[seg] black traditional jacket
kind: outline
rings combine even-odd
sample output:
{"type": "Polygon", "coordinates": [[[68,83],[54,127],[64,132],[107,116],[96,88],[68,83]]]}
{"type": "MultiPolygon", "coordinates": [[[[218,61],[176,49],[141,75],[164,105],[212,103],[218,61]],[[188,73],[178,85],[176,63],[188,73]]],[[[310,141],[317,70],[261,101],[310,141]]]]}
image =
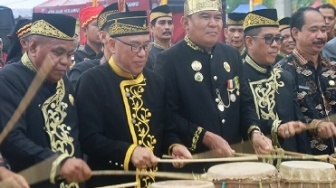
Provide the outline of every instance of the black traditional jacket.
{"type": "MultiPolygon", "coordinates": [[[[77,111],[74,102],[73,90],[68,80],[65,78],[55,83],[44,82],[33,98],[27,109],[19,120],[15,127],[1,145],[1,151],[4,157],[8,162],[14,172],[18,172],[25,169],[54,155],[60,155],[52,165],[52,170],[57,170],[59,165],[63,159],[70,157],[82,157],[78,139],[79,132],[77,111]]],[[[24,54],[21,61],[7,65],[0,72],[0,119],[1,129],[5,128],[4,127],[12,116],[33,80],[36,74],[36,71],[27,54],[24,54]]],[[[49,182],[56,180],[55,179],[56,174],[51,174],[49,180],[40,184],[31,186],[33,188],[73,188],[79,187],[76,183],[67,184],[64,182],[53,184],[49,182]]]]}
{"type": "Polygon", "coordinates": [[[156,45],[154,44],[151,49],[149,53],[148,60],[146,64],[146,67],[152,70],[153,70],[156,60],[157,56],[160,52],[164,51],[164,48],[162,46],[156,45]]]}
{"type": "Polygon", "coordinates": [[[84,61],[77,63],[68,71],[67,75],[74,89],[75,89],[77,81],[79,80],[79,78],[83,72],[100,64],[100,59],[93,59],[95,60],[90,60],[84,61]]]}
{"type": "Polygon", "coordinates": [[[309,145],[309,140],[306,132],[302,132],[302,133],[290,138],[284,139],[282,137],[278,137],[277,132],[278,126],[283,123],[286,123],[290,121],[300,121],[305,123],[305,118],[301,112],[297,101],[295,84],[293,76],[285,70],[281,70],[278,68],[274,68],[271,66],[265,67],[259,66],[248,54],[243,65],[244,74],[254,98],[254,102],[256,106],[258,116],[261,121],[261,129],[264,134],[271,135],[274,147],[283,149],[289,151],[293,151],[303,153],[311,153],[309,145]]]}
{"type": "MultiPolygon", "coordinates": [[[[336,110],[336,83],[335,85],[336,77],[336,65],[323,58],[322,56],[319,56],[319,66],[315,69],[314,65],[302,56],[296,48],[292,54],[280,61],[276,66],[284,69],[290,72],[295,77],[295,85],[297,88],[297,96],[300,108],[305,117],[307,123],[311,122],[315,119],[320,119],[325,118],[325,121],[329,121],[329,116],[335,114],[336,110]]],[[[334,153],[333,139],[324,139],[318,138],[315,132],[311,132],[310,137],[310,144],[314,154],[329,154],[334,153]]]]}
{"type": "Polygon", "coordinates": [[[166,89],[167,108],[169,113],[169,120],[177,126],[178,133],[183,143],[190,149],[192,153],[196,153],[210,150],[202,142],[204,134],[207,130],[224,138],[230,144],[236,143],[241,141],[243,137],[246,138],[248,132],[259,126],[259,121],[256,114],[252,97],[242,73],[242,61],[239,52],[234,48],[222,43],[216,43],[210,54],[192,42],[189,38],[185,38],[184,40],[158,55],[154,70],[164,77],[166,89]]]}
{"type": "Polygon", "coordinates": [[[76,104],[79,109],[80,129],[80,138],[83,150],[88,156],[88,163],[93,170],[144,170],[154,173],[148,176],[126,176],[112,177],[104,176],[91,178],[87,184],[88,187],[93,187],[137,181],[141,187],[147,187],[151,182],[155,181],[155,174],[160,168],[160,166],[146,169],[136,169],[131,161],[132,153],[137,146],[145,147],[151,150],[156,156],[160,157],[164,154],[168,154],[168,150],[175,144],[180,142],[174,130],[174,126],[169,126],[165,124],[166,119],[164,95],[165,91],[162,79],[152,71],[146,68],[142,73],[135,77],[119,68],[111,58],[108,63],[97,66],[83,73],[78,82],[76,92],[77,101],[76,104]]]}

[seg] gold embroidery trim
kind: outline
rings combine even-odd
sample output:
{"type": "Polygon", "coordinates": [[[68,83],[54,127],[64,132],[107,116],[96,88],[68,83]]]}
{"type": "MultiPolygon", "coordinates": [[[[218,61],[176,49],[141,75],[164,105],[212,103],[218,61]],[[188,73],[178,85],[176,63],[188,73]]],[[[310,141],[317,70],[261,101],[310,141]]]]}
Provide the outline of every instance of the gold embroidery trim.
{"type": "Polygon", "coordinates": [[[103,13],[99,15],[97,21],[97,25],[99,29],[103,29],[104,24],[107,22],[107,17],[111,14],[118,12],[118,10],[110,10],[112,11],[108,11],[103,13]]]}
{"type": "Polygon", "coordinates": [[[253,132],[251,131],[257,130],[261,132],[260,128],[258,127],[260,126],[252,125],[251,125],[247,131],[248,136],[249,135],[253,132]]]}
{"type": "Polygon", "coordinates": [[[250,13],[249,13],[244,20],[243,27],[245,31],[247,29],[245,28],[256,26],[270,25],[275,26],[279,26],[278,22],[273,20],[256,14],[250,13]]]}
{"type": "Polygon", "coordinates": [[[35,67],[32,63],[31,60],[30,60],[28,55],[26,51],[21,58],[21,60],[23,64],[24,65],[31,70],[35,72],[37,72],[36,68],[35,67]]]}
{"type": "MultiPolygon", "coordinates": [[[[150,120],[152,115],[149,109],[145,107],[143,101],[142,96],[145,91],[146,85],[146,80],[141,73],[137,78],[129,80],[125,80],[120,83],[120,87],[122,95],[129,127],[132,136],[133,144],[137,146],[142,146],[154,151],[155,145],[157,144],[157,140],[154,135],[150,134],[150,120]]],[[[155,181],[155,177],[154,173],[158,171],[158,167],[154,167],[146,169],[138,169],[136,170],[154,172],[147,176],[136,176],[136,179],[140,186],[141,187],[148,187],[151,183],[155,181]]],[[[109,60],[110,65],[115,65],[112,58],[109,60]]]]}
{"type": "Polygon", "coordinates": [[[69,157],[67,154],[61,154],[57,159],[53,161],[51,170],[50,175],[50,182],[53,184],[57,183],[56,182],[56,178],[58,170],[60,166],[59,166],[61,162],[65,159],[69,157]]]}
{"type": "Polygon", "coordinates": [[[132,144],[127,150],[126,155],[124,160],[124,164],[123,167],[124,165],[124,170],[127,170],[125,171],[129,170],[129,165],[131,158],[133,152],[137,146],[136,144],[132,144]]]}
{"type": "Polygon", "coordinates": [[[150,16],[150,22],[151,22],[155,19],[161,17],[172,17],[172,13],[168,13],[158,12],[153,12],[155,13],[151,13],[150,16]]]}
{"type": "Polygon", "coordinates": [[[261,73],[265,74],[267,73],[267,69],[260,66],[252,60],[250,56],[248,54],[245,59],[245,63],[247,63],[251,66],[257,71],[261,73]]]}
{"type": "Polygon", "coordinates": [[[134,76],[131,74],[123,70],[119,67],[118,67],[114,61],[113,57],[112,56],[109,60],[109,62],[108,62],[113,71],[118,75],[124,78],[130,79],[134,79],[134,76]]]}
{"type": "Polygon", "coordinates": [[[277,119],[275,119],[272,124],[271,133],[273,146],[278,147],[276,148],[281,148],[280,144],[278,140],[278,129],[281,123],[281,120],[277,119]]]}
{"type": "MultiPolygon", "coordinates": [[[[56,93],[45,101],[41,106],[41,110],[44,118],[46,131],[49,137],[50,141],[50,147],[52,151],[56,153],[60,153],[67,156],[73,156],[75,152],[74,142],[74,138],[70,136],[71,127],[63,123],[67,115],[66,111],[68,107],[68,104],[62,101],[65,99],[65,88],[64,83],[62,78],[61,80],[57,82],[56,93]]],[[[79,185],[75,183],[71,183],[72,187],[79,187],[79,185]]],[[[63,186],[65,187],[69,187],[69,184],[64,183],[63,186]]]]}
{"type": "MultiPolygon", "coordinates": [[[[110,36],[114,36],[123,34],[132,34],[148,32],[149,34],[149,29],[145,21],[142,26],[139,26],[118,22],[118,20],[126,19],[130,17],[122,17],[124,18],[113,19],[114,21],[114,23],[110,26],[108,31],[110,35],[110,36]]],[[[140,16],[137,18],[146,18],[140,16]]]]}
{"type": "Polygon", "coordinates": [[[231,19],[228,19],[227,21],[227,25],[243,25],[244,20],[235,21],[231,19]]]}
{"type": "Polygon", "coordinates": [[[281,31],[285,29],[290,28],[290,26],[288,25],[279,25],[279,31],[281,31]]]}
{"type": "Polygon", "coordinates": [[[199,137],[203,130],[203,128],[199,126],[198,128],[197,126],[197,130],[196,130],[192,139],[192,143],[190,149],[192,151],[194,151],[196,149],[198,140],[199,140],[199,137]]]}
{"type": "Polygon", "coordinates": [[[43,20],[38,20],[33,23],[31,27],[31,34],[41,35],[44,36],[51,37],[64,40],[74,40],[73,36],[69,36],[64,33],[53,26],[47,22],[43,20]]]}
{"type": "Polygon", "coordinates": [[[186,16],[194,14],[198,12],[205,11],[217,11],[222,12],[222,5],[221,0],[191,0],[193,1],[188,0],[190,1],[185,1],[184,8],[184,15],[186,16]]]}
{"type": "Polygon", "coordinates": [[[20,38],[26,36],[26,34],[30,33],[31,29],[31,25],[33,24],[30,23],[28,24],[27,24],[22,27],[18,30],[16,34],[17,34],[18,38],[20,38]]]}
{"type": "Polygon", "coordinates": [[[204,52],[204,50],[200,47],[194,43],[186,36],[184,39],[188,46],[193,49],[193,50],[198,51],[204,52]]]}

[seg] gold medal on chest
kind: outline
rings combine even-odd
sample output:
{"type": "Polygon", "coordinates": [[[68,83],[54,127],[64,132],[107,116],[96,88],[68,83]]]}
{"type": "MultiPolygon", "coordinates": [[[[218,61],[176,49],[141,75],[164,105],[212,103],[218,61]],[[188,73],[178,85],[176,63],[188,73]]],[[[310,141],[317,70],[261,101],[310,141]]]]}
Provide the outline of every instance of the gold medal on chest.
{"type": "Polygon", "coordinates": [[[195,60],[195,61],[192,62],[191,66],[194,71],[200,71],[202,69],[202,65],[200,61],[195,60]]]}
{"type": "Polygon", "coordinates": [[[230,72],[231,68],[228,62],[224,62],[223,64],[224,68],[227,72],[230,72]]]}
{"type": "Polygon", "coordinates": [[[230,100],[233,102],[237,101],[236,100],[236,95],[234,94],[230,94],[230,100]]]}
{"type": "Polygon", "coordinates": [[[70,102],[73,107],[74,105],[74,98],[70,93],[69,96],[69,102],[70,102]]]}
{"type": "Polygon", "coordinates": [[[196,72],[194,76],[195,81],[200,82],[202,82],[204,77],[203,77],[202,73],[198,72],[196,72]]]}
{"type": "Polygon", "coordinates": [[[335,81],[333,80],[329,80],[329,82],[328,82],[330,86],[335,86],[335,81]]]}

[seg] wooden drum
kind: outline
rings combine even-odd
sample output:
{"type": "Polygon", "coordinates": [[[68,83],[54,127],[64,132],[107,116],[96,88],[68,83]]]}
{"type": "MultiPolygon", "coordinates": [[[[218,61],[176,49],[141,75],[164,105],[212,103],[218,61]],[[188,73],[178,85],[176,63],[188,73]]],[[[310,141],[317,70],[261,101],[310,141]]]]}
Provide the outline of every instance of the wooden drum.
{"type": "Polygon", "coordinates": [[[207,173],[207,177],[213,180],[215,184],[216,188],[224,188],[222,187],[229,188],[275,188],[280,187],[280,182],[277,176],[278,172],[276,168],[273,165],[259,162],[236,162],[234,163],[229,163],[212,166],[207,173]]]}
{"type": "Polygon", "coordinates": [[[292,188],[332,188],[336,187],[336,176],[335,169],[334,165],[328,163],[315,161],[287,161],[281,163],[279,171],[279,176],[281,180],[281,187],[292,188]]]}
{"type": "Polygon", "coordinates": [[[212,182],[208,181],[189,180],[169,180],[171,181],[166,181],[156,182],[152,184],[151,184],[150,188],[215,188],[214,184],[212,182]]]}

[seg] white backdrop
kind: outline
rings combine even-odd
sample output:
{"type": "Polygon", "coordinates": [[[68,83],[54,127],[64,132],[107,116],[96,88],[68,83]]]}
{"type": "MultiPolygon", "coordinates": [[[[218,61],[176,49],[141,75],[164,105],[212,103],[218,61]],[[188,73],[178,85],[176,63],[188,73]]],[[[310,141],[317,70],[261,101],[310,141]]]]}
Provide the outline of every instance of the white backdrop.
{"type": "Polygon", "coordinates": [[[20,16],[26,18],[31,18],[33,12],[33,8],[38,5],[47,1],[48,0],[0,0],[0,6],[5,6],[11,8],[13,12],[14,18],[18,18],[20,16]]]}

